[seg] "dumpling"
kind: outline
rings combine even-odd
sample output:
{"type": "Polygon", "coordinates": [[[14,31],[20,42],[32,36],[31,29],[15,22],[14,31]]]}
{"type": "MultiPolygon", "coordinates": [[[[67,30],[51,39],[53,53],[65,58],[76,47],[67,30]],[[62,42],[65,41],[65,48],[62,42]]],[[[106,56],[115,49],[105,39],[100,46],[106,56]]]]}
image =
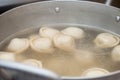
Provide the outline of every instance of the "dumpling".
{"type": "Polygon", "coordinates": [[[73,37],[75,39],[82,39],[85,35],[84,31],[82,29],[75,27],[69,27],[61,31],[62,33],[73,37]]]}
{"type": "Polygon", "coordinates": [[[29,36],[29,40],[36,39],[36,38],[40,38],[40,35],[34,34],[33,34],[29,36]]]}
{"type": "Polygon", "coordinates": [[[39,36],[46,37],[52,39],[53,39],[53,37],[57,34],[61,32],[55,29],[46,27],[41,27],[43,28],[40,28],[39,34],[41,35],[39,36]]]}
{"type": "Polygon", "coordinates": [[[28,60],[24,60],[22,63],[26,65],[32,66],[40,68],[42,68],[42,62],[34,59],[26,59],[28,60]]]}
{"type": "Polygon", "coordinates": [[[6,52],[0,52],[0,60],[4,60],[15,61],[15,54],[14,53],[6,52]]]}
{"type": "Polygon", "coordinates": [[[11,40],[7,48],[8,51],[16,53],[21,53],[28,49],[29,47],[29,40],[25,38],[15,38],[11,40]]]}
{"type": "Polygon", "coordinates": [[[119,44],[120,40],[120,38],[116,36],[109,33],[102,33],[100,34],[96,37],[94,41],[96,45],[97,46],[101,48],[110,48],[115,46],[119,44]]]}
{"type": "Polygon", "coordinates": [[[68,36],[63,34],[60,34],[56,35],[53,39],[53,40],[55,47],[56,47],[62,50],[67,51],[74,51],[76,46],[75,43],[74,39],[70,36],[68,36]]]}
{"type": "Polygon", "coordinates": [[[102,76],[109,73],[110,72],[106,70],[101,68],[91,68],[89,69],[84,72],[83,72],[82,76],[85,77],[97,77],[102,76]]]}
{"type": "Polygon", "coordinates": [[[44,53],[53,53],[54,51],[54,47],[52,41],[48,38],[35,38],[30,40],[30,45],[33,50],[37,52],[44,53]]]}
{"type": "Polygon", "coordinates": [[[120,61],[120,45],[119,45],[114,48],[113,49],[111,55],[113,60],[116,61],[120,61]]]}

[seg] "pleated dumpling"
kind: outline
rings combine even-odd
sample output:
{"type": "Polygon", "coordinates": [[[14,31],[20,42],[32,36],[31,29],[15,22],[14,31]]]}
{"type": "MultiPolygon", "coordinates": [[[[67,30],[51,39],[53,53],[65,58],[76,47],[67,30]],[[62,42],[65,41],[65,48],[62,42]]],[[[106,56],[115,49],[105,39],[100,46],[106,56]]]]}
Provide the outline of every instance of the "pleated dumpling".
{"type": "Polygon", "coordinates": [[[80,28],[74,27],[69,27],[61,31],[63,34],[71,36],[75,39],[82,39],[85,35],[84,31],[80,28]]]}
{"type": "Polygon", "coordinates": [[[39,36],[46,37],[52,39],[53,39],[53,37],[57,34],[61,32],[55,29],[46,27],[41,27],[43,28],[40,28],[39,34],[41,35],[39,36]]]}
{"type": "Polygon", "coordinates": [[[110,72],[106,70],[101,68],[91,68],[89,69],[84,72],[83,72],[82,76],[85,77],[97,77],[102,76],[109,73],[110,72]]]}
{"type": "Polygon", "coordinates": [[[52,41],[48,38],[44,38],[38,37],[40,38],[35,38],[30,40],[30,44],[31,48],[32,49],[37,52],[42,53],[53,53],[54,51],[54,47],[52,41]]]}
{"type": "Polygon", "coordinates": [[[29,66],[34,66],[35,67],[42,68],[42,62],[35,59],[26,59],[28,60],[24,60],[22,63],[29,66]]]}
{"type": "Polygon", "coordinates": [[[96,45],[97,46],[101,48],[110,48],[115,46],[119,44],[120,40],[120,38],[112,34],[108,33],[102,33],[100,34],[96,37],[94,41],[96,45]]]}
{"type": "Polygon", "coordinates": [[[113,49],[111,55],[112,59],[115,61],[120,61],[120,45],[119,45],[114,48],[113,49]]]}
{"type": "Polygon", "coordinates": [[[28,49],[29,47],[29,40],[25,38],[15,38],[11,40],[7,48],[7,52],[8,51],[16,53],[21,53],[28,49]]]}
{"type": "Polygon", "coordinates": [[[62,50],[67,51],[74,51],[76,46],[75,43],[74,39],[70,36],[62,34],[57,34],[53,39],[53,40],[55,47],[56,47],[62,50]]]}
{"type": "Polygon", "coordinates": [[[0,60],[4,60],[15,61],[15,54],[14,53],[6,52],[0,52],[0,60]]]}
{"type": "Polygon", "coordinates": [[[34,40],[32,39],[40,38],[40,35],[38,34],[33,34],[29,36],[29,40],[34,40]]]}

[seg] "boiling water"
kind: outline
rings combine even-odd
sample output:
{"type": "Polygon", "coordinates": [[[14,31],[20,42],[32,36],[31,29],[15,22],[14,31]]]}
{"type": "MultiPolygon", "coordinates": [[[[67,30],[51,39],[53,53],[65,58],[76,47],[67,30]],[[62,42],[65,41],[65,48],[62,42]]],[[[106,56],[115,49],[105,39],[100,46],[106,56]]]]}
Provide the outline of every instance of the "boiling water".
{"type": "MultiPolygon", "coordinates": [[[[80,76],[83,72],[84,71],[89,68],[97,67],[99,68],[103,68],[111,72],[118,70],[120,70],[120,63],[112,61],[111,56],[110,57],[112,48],[108,49],[102,49],[98,48],[94,45],[93,41],[98,34],[101,33],[105,32],[107,31],[88,27],[84,26],[85,27],[76,26],[82,28],[85,32],[85,38],[80,40],[76,40],[77,50],[77,51],[73,53],[61,51],[62,50],[56,49],[55,53],[49,54],[38,53],[30,49],[29,49],[23,53],[19,54],[16,55],[17,62],[20,62],[26,59],[32,59],[30,58],[36,59],[42,61],[43,67],[44,68],[48,69],[62,76],[80,76]],[[93,59],[91,58],[92,56],[93,58],[93,59]]],[[[0,47],[1,51],[5,51],[5,50],[11,39],[16,38],[27,38],[31,35],[36,34],[38,34],[39,28],[31,28],[24,30],[14,34],[4,40],[0,45],[0,47]]],[[[56,29],[61,30],[67,27],[60,26],[58,27],[53,27],[56,29]]]]}

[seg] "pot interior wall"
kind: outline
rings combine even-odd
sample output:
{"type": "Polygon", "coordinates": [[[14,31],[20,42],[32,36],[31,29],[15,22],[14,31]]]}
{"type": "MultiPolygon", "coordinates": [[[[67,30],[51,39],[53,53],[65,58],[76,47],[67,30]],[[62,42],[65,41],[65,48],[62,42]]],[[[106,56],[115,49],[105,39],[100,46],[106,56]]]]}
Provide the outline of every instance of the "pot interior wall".
{"type": "Polygon", "coordinates": [[[106,6],[103,4],[87,2],[81,2],[69,1],[71,2],[65,1],[67,2],[63,1],[59,2],[59,1],[54,2],[48,1],[50,2],[40,2],[26,5],[16,8],[5,13],[0,16],[0,41],[11,34],[23,29],[31,27],[40,27],[41,25],[52,24],[73,24],[88,25],[91,27],[98,27],[103,28],[109,30],[110,30],[119,34],[120,34],[120,28],[119,30],[120,24],[120,22],[116,22],[116,16],[120,16],[120,10],[116,8],[112,7],[106,6]],[[56,7],[57,9],[59,11],[56,11],[56,7]]]}

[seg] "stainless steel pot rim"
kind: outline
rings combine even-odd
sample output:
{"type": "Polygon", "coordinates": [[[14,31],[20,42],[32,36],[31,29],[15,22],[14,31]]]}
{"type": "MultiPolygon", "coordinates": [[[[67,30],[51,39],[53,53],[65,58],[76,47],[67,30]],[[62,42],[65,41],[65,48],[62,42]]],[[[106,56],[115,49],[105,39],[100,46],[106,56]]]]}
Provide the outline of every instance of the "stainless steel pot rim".
{"type": "Polygon", "coordinates": [[[80,77],[82,76],[78,77],[70,77],[64,76],[60,78],[64,79],[74,79],[72,80],[77,79],[85,80],[92,79],[96,79],[103,78],[115,75],[119,73],[120,73],[120,69],[119,71],[112,72],[108,74],[102,76],[96,77],[80,77]]]}
{"type": "Polygon", "coordinates": [[[8,61],[4,60],[0,60],[0,68],[12,70],[19,72],[21,72],[22,71],[24,75],[24,72],[31,73],[35,75],[48,77],[49,78],[53,79],[57,79],[60,77],[58,75],[53,72],[46,69],[35,68],[30,66],[28,66],[15,62],[8,61]]]}
{"type": "MultiPolygon", "coordinates": [[[[95,79],[107,77],[118,74],[119,72],[120,74],[120,71],[116,71],[105,75],[104,76],[96,77],[88,77],[90,78],[86,77],[72,77],[62,76],[64,77],[56,76],[58,75],[54,73],[46,70],[47,69],[42,69],[34,68],[29,66],[18,64],[20,63],[6,61],[3,60],[3,62],[1,59],[0,63],[0,67],[8,66],[10,66],[5,68],[8,68],[16,70],[24,71],[32,73],[37,75],[41,74],[40,75],[45,75],[52,78],[57,78],[55,79],[59,78],[64,79],[74,79],[72,80],[77,79],[85,80],[88,79],[95,79]],[[42,74],[41,73],[42,71],[42,74]]],[[[57,79],[59,80],[61,79],[57,79]]]]}
{"type": "MultiPolygon", "coordinates": [[[[0,13],[0,17],[6,14],[11,13],[11,12],[24,7],[29,7],[30,6],[40,4],[38,5],[43,4],[50,3],[53,2],[51,3],[59,2],[63,2],[68,3],[73,2],[71,3],[75,2],[83,4],[91,4],[99,6],[103,6],[116,10],[120,11],[120,9],[116,7],[108,5],[107,5],[100,3],[87,1],[74,1],[68,0],[70,1],[47,1],[35,2],[27,4],[22,5],[9,10],[1,14],[0,13]]],[[[56,5],[56,7],[57,7],[57,6],[56,5]]]]}

